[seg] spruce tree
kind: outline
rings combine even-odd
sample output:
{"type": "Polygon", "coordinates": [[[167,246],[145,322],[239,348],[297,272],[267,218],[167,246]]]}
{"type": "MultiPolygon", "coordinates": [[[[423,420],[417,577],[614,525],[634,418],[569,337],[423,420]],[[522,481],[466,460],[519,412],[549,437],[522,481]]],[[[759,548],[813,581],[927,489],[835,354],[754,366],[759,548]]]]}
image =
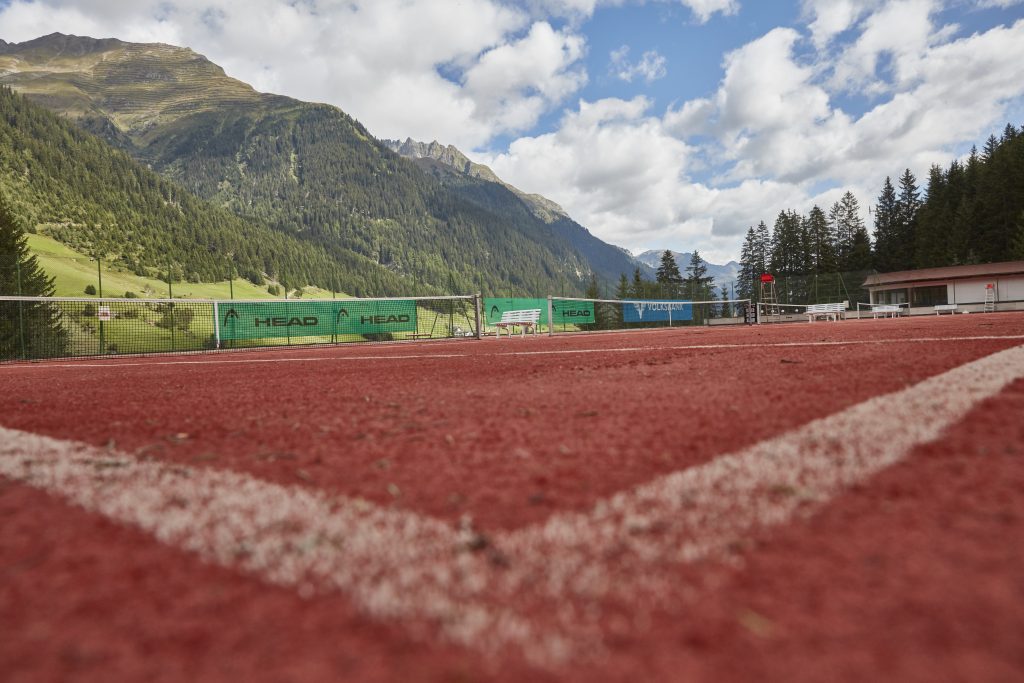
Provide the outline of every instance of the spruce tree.
{"type": "Polygon", "coordinates": [[[741,249],[737,285],[737,296],[742,299],[752,299],[756,288],[756,281],[759,275],[755,261],[756,247],[756,236],[753,227],[749,227],[741,249]]]}
{"type": "Polygon", "coordinates": [[[845,260],[840,263],[842,271],[864,271],[871,268],[872,259],[870,238],[861,216],[859,202],[851,191],[847,191],[837,204],[836,217],[837,224],[836,231],[844,240],[845,260]]]}
{"type": "Polygon", "coordinates": [[[828,221],[822,209],[815,204],[811,210],[806,220],[806,232],[809,244],[810,271],[817,274],[832,273],[836,271],[837,265],[835,251],[829,230],[828,221]]]}
{"type": "MultiPolygon", "coordinates": [[[[691,257],[690,262],[687,268],[686,287],[688,298],[693,301],[709,301],[714,299],[712,284],[714,279],[707,275],[707,264],[695,249],[691,257]]],[[[702,322],[706,312],[699,306],[693,310],[693,320],[698,324],[702,322]]]]}
{"type": "Polygon", "coordinates": [[[646,295],[647,291],[646,283],[643,279],[641,271],[638,266],[634,271],[631,292],[631,297],[637,299],[644,299],[646,295]]]}
{"type": "Polygon", "coordinates": [[[914,251],[914,263],[917,268],[924,268],[948,265],[953,259],[951,229],[953,222],[953,212],[950,207],[951,196],[955,190],[950,186],[950,180],[958,175],[958,163],[954,161],[947,176],[938,165],[933,165],[930,169],[925,201],[918,212],[914,251]]]}
{"type": "Polygon", "coordinates": [[[881,272],[889,272],[902,269],[897,265],[899,259],[898,254],[901,248],[899,244],[898,211],[896,191],[891,182],[891,178],[887,176],[884,183],[875,208],[874,223],[874,267],[881,272]]]}
{"type": "Polygon", "coordinates": [[[905,270],[914,268],[914,249],[917,226],[917,216],[921,205],[920,196],[915,177],[907,168],[899,180],[900,192],[897,200],[896,241],[893,252],[894,257],[893,262],[894,270],[905,270]]]}
{"type": "Polygon", "coordinates": [[[656,280],[659,285],[660,293],[663,298],[673,298],[679,296],[681,287],[683,280],[677,263],[671,250],[666,249],[662,254],[660,264],[656,274],[656,280]]]}
{"type": "Polygon", "coordinates": [[[687,268],[687,276],[686,280],[687,292],[692,300],[707,300],[712,298],[711,291],[711,286],[713,282],[713,278],[707,275],[708,269],[706,263],[697,250],[694,250],[687,268]]]}
{"type": "Polygon", "coordinates": [[[760,221],[756,230],[756,240],[755,263],[757,268],[756,279],[759,282],[760,275],[768,272],[770,256],[771,240],[770,230],[764,221],[760,221]]]}
{"type": "MultiPolygon", "coordinates": [[[[19,358],[37,358],[65,355],[67,336],[61,324],[60,310],[52,303],[32,301],[0,301],[0,360],[19,358]]],[[[0,294],[7,296],[49,297],[54,295],[53,279],[47,277],[29,250],[21,219],[8,199],[0,192],[0,294]]]]}
{"type": "Polygon", "coordinates": [[[621,300],[628,299],[631,295],[629,282],[625,273],[621,273],[616,292],[616,298],[621,300]]]}

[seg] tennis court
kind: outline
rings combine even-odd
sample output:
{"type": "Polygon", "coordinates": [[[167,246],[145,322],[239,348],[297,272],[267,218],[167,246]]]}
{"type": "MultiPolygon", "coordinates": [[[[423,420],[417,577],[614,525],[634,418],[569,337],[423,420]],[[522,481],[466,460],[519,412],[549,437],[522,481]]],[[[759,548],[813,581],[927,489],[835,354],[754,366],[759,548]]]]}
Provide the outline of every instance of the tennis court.
{"type": "Polygon", "coordinates": [[[227,353],[0,365],[0,558],[0,611],[15,625],[0,642],[0,667],[15,680],[640,680],[1010,679],[1024,671],[1024,552],[1016,542],[1024,524],[1024,426],[1024,314],[1005,313],[773,326],[682,329],[227,353]]]}

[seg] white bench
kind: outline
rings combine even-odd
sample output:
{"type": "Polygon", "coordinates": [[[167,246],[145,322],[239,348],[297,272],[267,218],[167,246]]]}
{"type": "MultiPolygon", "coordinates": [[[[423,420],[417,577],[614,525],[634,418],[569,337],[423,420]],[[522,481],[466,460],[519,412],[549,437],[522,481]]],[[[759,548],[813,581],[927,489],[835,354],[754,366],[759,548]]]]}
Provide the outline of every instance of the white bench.
{"type": "Polygon", "coordinates": [[[901,313],[901,308],[897,305],[872,305],[872,318],[885,317],[898,317],[901,313]]]}
{"type": "Polygon", "coordinates": [[[805,312],[811,322],[820,317],[835,321],[841,316],[845,319],[845,312],[848,305],[846,301],[839,303],[812,304],[807,306],[805,312]]]}
{"type": "Polygon", "coordinates": [[[528,329],[536,334],[541,312],[540,309],[525,309],[521,310],[513,310],[503,312],[500,320],[494,324],[497,329],[497,337],[501,337],[501,330],[505,329],[511,337],[515,328],[521,328],[524,337],[528,329]]]}
{"type": "Polygon", "coordinates": [[[942,304],[934,306],[935,315],[939,315],[944,312],[947,312],[951,314],[955,314],[957,310],[957,304],[942,304]]]}

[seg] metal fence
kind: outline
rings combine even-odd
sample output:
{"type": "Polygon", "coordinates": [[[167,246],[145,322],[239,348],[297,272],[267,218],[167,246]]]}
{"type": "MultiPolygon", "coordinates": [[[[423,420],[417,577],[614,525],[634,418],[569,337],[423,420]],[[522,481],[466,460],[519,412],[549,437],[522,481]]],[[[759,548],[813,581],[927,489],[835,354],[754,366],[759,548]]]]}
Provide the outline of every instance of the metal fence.
{"type": "Polygon", "coordinates": [[[0,361],[174,352],[211,352],[219,349],[318,345],[481,336],[479,295],[440,296],[436,297],[309,300],[217,300],[43,297],[0,297],[0,361]]]}

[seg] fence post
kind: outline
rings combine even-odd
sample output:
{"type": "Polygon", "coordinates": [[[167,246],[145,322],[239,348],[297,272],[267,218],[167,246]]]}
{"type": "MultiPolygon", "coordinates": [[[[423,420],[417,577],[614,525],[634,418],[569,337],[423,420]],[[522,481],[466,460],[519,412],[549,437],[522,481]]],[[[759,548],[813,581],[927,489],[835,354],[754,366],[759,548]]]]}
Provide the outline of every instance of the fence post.
{"type": "Polygon", "coordinates": [[[474,304],[475,312],[474,310],[476,329],[476,339],[482,339],[483,333],[481,321],[482,292],[477,292],[474,296],[474,304]]]}
{"type": "MultiPolygon", "coordinates": [[[[21,354],[23,361],[27,359],[26,349],[24,335],[24,319],[23,310],[24,302],[20,298],[18,302],[19,318],[19,334],[21,354]]],[[[15,254],[15,263],[18,297],[23,295],[21,283],[20,270],[20,261],[15,254]]]]}
{"type": "MultiPolygon", "coordinates": [[[[102,319],[98,319],[99,329],[99,352],[101,356],[105,353],[105,345],[104,322],[102,319]]],[[[101,258],[97,256],[98,292],[98,297],[101,301],[103,297],[102,282],[102,266],[101,258]]],[[[99,301],[97,304],[97,311],[99,307],[99,301]]]]}
{"type": "Polygon", "coordinates": [[[219,309],[218,302],[214,300],[213,305],[214,321],[215,343],[215,348],[220,349],[221,345],[219,319],[219,309]]]}
{"type": "Polygon", "coordinates": [[[553,304],[552,295],[547,296],[547,307],[549,331],[549,336],[553,336],[554,332],[553,304]]]}

